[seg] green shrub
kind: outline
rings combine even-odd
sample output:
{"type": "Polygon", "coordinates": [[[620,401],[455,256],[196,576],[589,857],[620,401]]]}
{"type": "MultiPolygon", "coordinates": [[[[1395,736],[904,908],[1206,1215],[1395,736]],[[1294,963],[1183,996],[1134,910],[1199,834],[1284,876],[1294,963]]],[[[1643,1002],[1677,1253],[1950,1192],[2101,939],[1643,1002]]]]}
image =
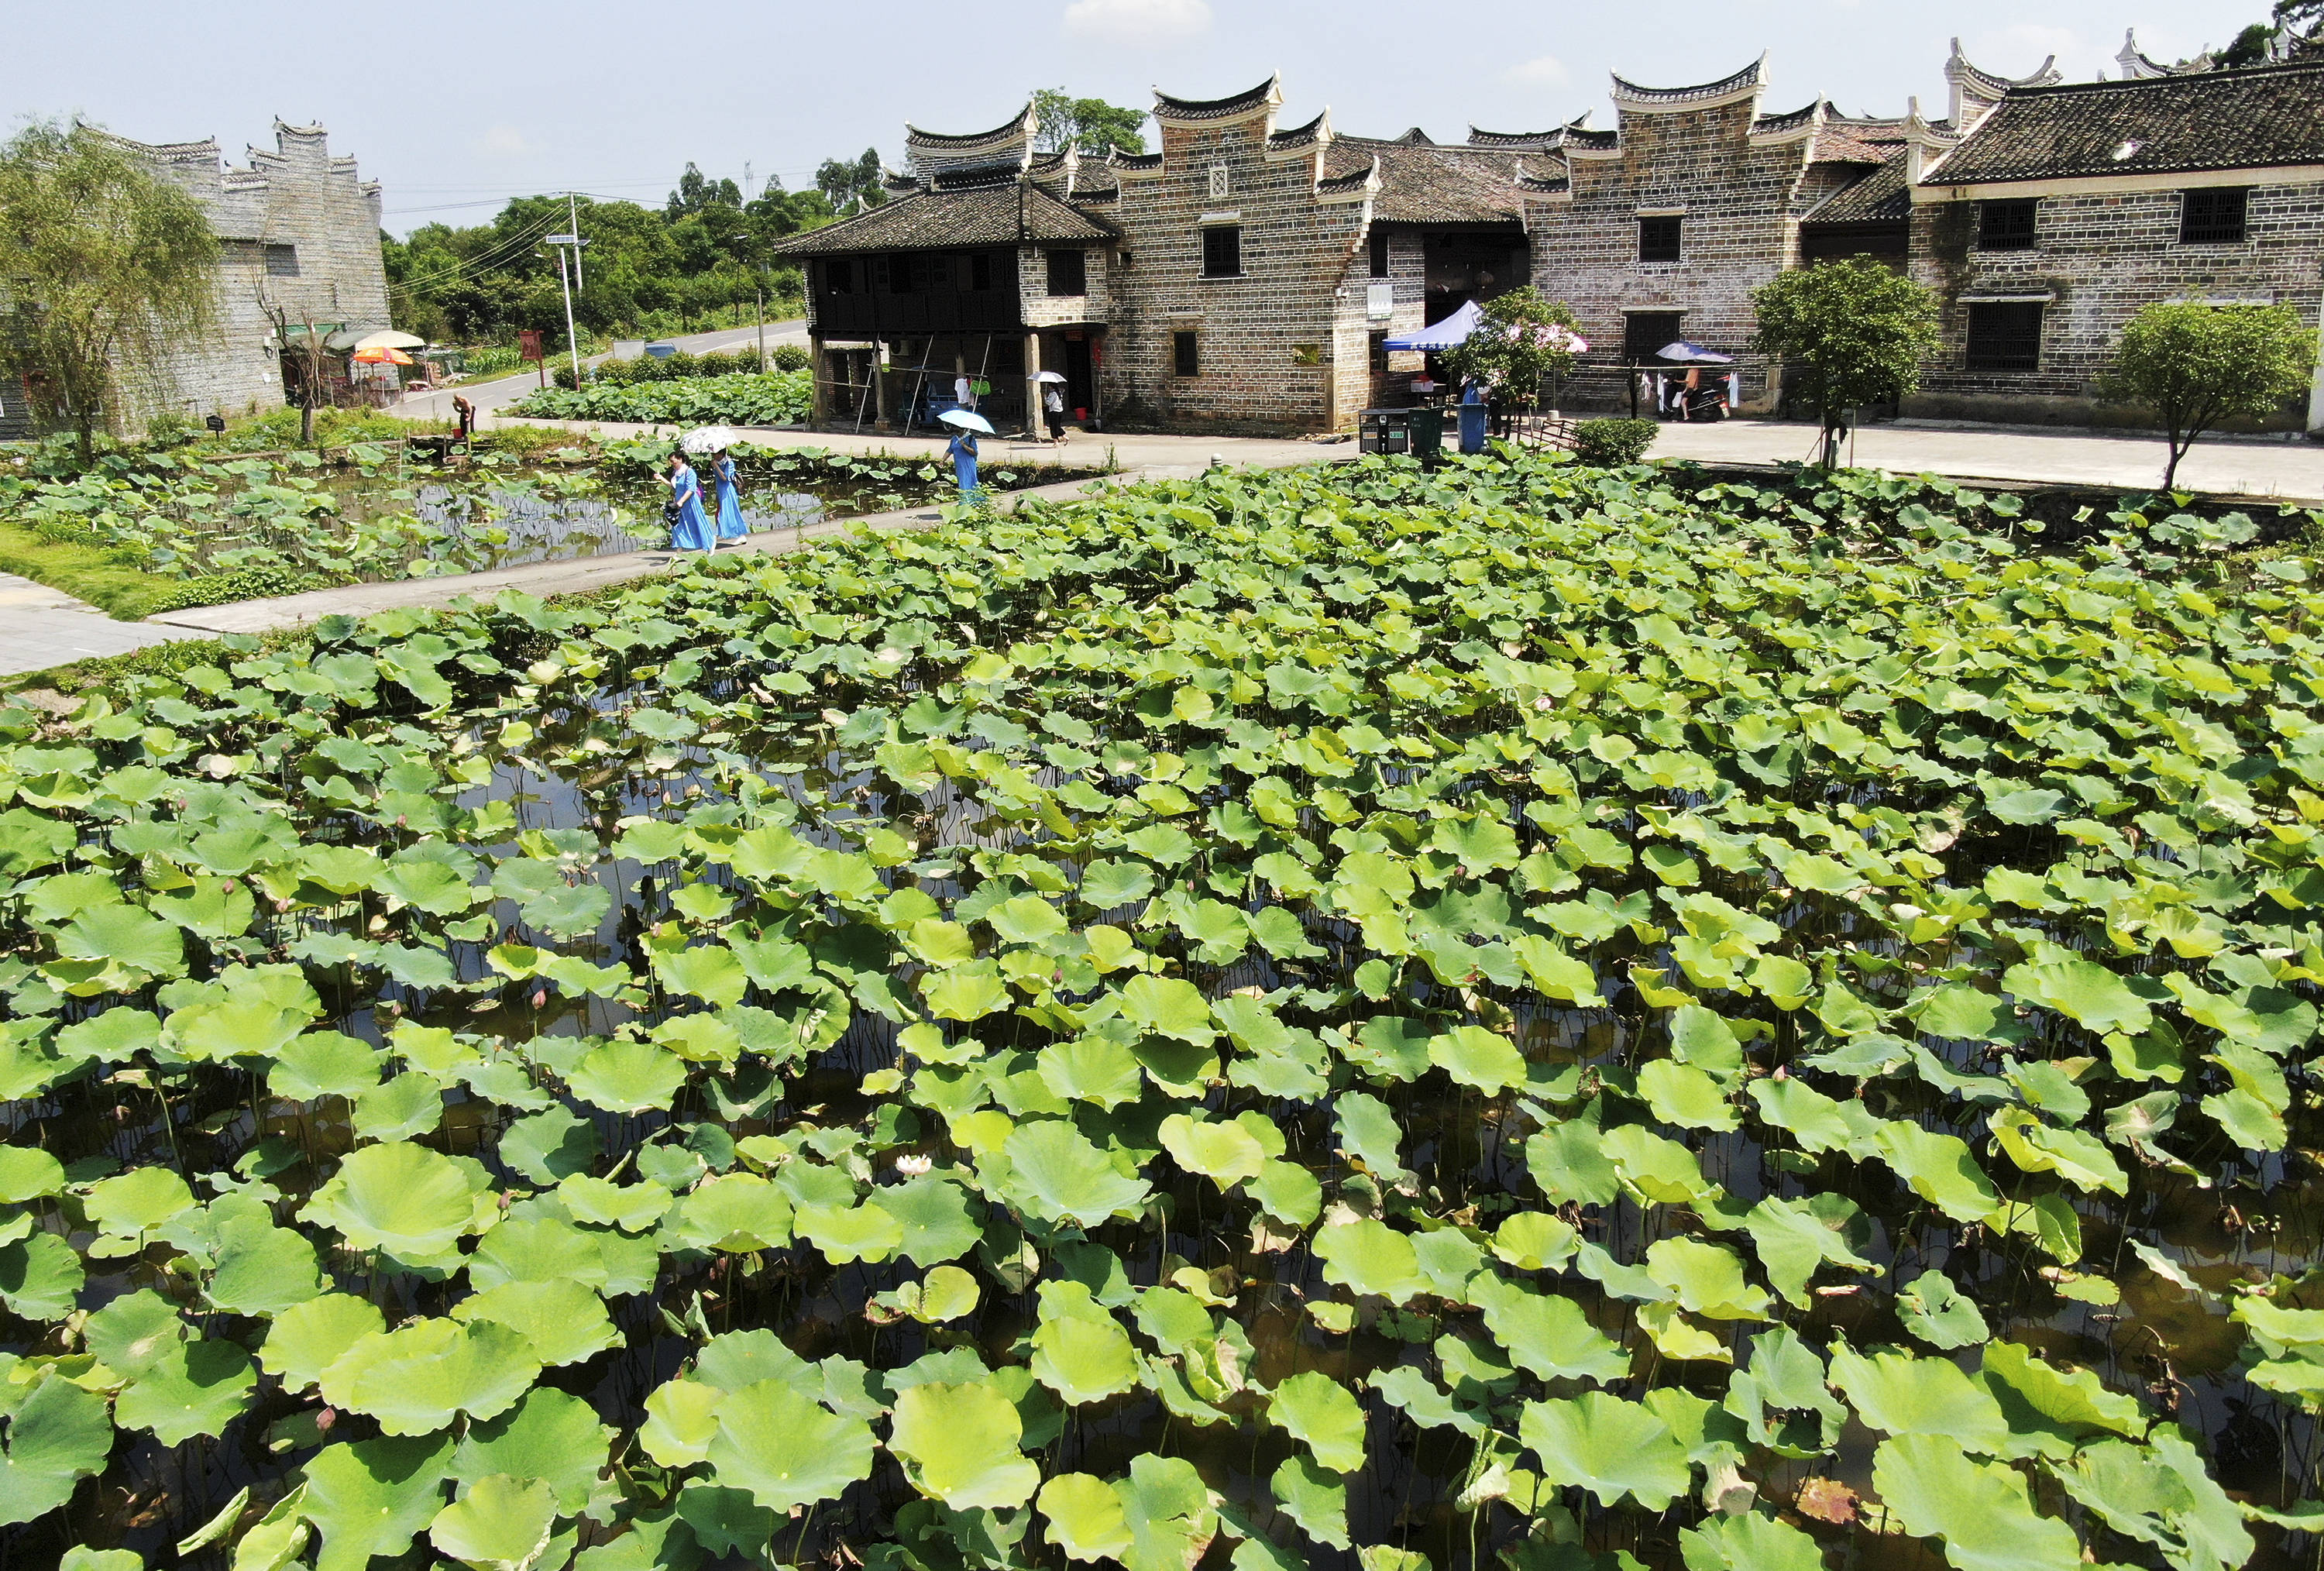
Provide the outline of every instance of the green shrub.
{"type": "Polygon", "coordinates": [[[775,370],[784,372],[805,370],[810,364],[810,355],[806,347],[793,344],[782,344],[775,347],[770,353],[770,359],[775,370]]]}
{"type": "Polygon", "coordinates": [[[153,607],[159,613],[292,595],[328,587],[331,580],[320,575],[269,568],[255,568],[190,578],[153,607]]]}
{"type": "Polygon", "coordinates": [[[595,384],[576,392],[563,388],[538,391],[513,407],[512,413],[533,418],[656,422],[729,422],[746,425],[780,425],[804,422],[811,409],[811,390],[806,372],[726,375],[636,383],[595,384]]]}
{"type": "Polygon", "coordinates": [[[1581,421],[1574,427],[1575,452],[1581,463],[1601,467],[1622,467],[1638,462],[1655,440],[1659,429],[1656,421],[1641,419],[1603,419],[1581,421]]]}
{"type": "Polygon", "coordinates": [[[464,351],[465,374],[470,376],[493,375],[514,371],[522,364],[519,350],[513,347],[488,346],[464,351]]]}

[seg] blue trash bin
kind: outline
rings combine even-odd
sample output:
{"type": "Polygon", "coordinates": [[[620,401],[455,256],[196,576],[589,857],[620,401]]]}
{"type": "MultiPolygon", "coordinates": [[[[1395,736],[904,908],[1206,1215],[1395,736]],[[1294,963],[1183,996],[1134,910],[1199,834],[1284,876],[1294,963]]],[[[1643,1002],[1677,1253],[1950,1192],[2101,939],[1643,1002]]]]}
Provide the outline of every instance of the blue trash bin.
{"type": "Polygon", "coordinates": [[[1489,406],[1478,402],[1465,402],[1458,406],[1459,428],[1459,450],[1465,455],[1481,454],[1485,448],[1489,406]]]}

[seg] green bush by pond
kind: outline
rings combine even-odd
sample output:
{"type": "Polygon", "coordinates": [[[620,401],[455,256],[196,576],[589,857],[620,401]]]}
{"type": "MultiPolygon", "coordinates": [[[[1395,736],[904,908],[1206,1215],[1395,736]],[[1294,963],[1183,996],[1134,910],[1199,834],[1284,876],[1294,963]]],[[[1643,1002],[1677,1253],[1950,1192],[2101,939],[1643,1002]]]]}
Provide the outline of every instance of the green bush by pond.
{"type": "Polygon", "coordinates": [[[538,390],[512,407],[513,413],[532,418],[650,422],[717,423],[760,426],[802,424],[811,413],[812,390],[809,374],[803,370],[757,374],[733,374],[591,384],[577,391],[561,387],[538,390]]]}
{"type": "Polygon", "coordinates": [[[2324,1335],[2309,1215],[2324,871],[2324,697],[2308,559],[2246,550],[2253,522],[2119,511],[2075,548],[2046,550],[2011,502],[1945,484],[1846,476],[1795,489],[1543,462],[1366,460],[1318,472],[1237,472],[660,579],[576,607],[512,595],[458,613],[327,620],[311,642],[123,682],[68,721],[0,710],[5,1375],[10,1419],[0,1518],[26,1557],[122,1544],[150,1559],[204,1527],[269,1566],[311,1532],[328,1565],[402,1554],[600,1571],[715,1557],[884,1567],[1277,1566],[1808,1568],[1894,1556],[1899,1535],[1965,1568],[2228,1567],[2298,1552],[2314,1492],[2324,1335]]]}

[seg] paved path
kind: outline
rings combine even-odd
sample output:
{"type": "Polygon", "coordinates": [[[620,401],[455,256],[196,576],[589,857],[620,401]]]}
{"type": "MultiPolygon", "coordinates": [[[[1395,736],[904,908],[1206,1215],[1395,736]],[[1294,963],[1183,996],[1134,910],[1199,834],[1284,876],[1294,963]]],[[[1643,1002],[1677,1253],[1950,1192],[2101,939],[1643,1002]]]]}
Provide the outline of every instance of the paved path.
{"type": "MultiPolygon", "coordinates": [[[[1853,465],[1907,473],[1937,473],[1959,477],[2081,485],[2131,490],[2152,489],[2159,485],[2167,452],[2160,437],[1950,426],[1886,424],[1859,428],[1854,437],[1853,465]]],[[[2324,502],[2324,444],[2298,439],[2212,439],[2199,442],[2181,466],[2177,482],[2184,489],[2229,494],[2324,502]]],[[[1810,424],[1745,420],[1711,424],[1666,423],[1650,456],[1710,462],[1798,462],[1815,455],[1820,432],[1810,424]]]]}
{"type": "Polygon", "coordinates": [[[121,654],[184,635],[146,624],[115,621],[66,593],[14,575],[0,573],[0,675],[41,670],[83,659],[121,654]]]}
{"type": "MultiPolygon", "coordinates": [[[[540,374],[530,370],[459,388],[407,394],[385,411],[403,418],[450,420],[454,414],[451,399],[456,393],[466,398],[484,416],[520,401],[540,386],[540,374]]],[[[678,337],[669,340],[685,352],[695,355],[757,347],[761,328],[757,325],[678,337]]],[[[808,339],[804,318],[764,324],[765,343],[770,350],[785,342],[806,347],[808,339]]],[[[610,356],[600,355],[583,357],[585,365],[595,365],[610,356]]],[[[558,359],[549,362],[552,381],[558,359]]]]}

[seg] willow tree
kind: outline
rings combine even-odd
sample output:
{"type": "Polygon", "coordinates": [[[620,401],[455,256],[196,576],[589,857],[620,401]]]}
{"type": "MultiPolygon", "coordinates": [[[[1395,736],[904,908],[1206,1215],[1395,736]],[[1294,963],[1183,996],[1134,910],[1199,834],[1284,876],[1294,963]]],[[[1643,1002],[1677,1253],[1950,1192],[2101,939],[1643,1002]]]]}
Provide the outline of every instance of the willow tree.
{"type": "Polygon", "coordinates": [[[88,126],[36,122],[0,146],[0,364],[25,380],[37,417],[76,430],[84,459],[91,456],[99,425],[116,424],[139,394],[154,389],[175,349],[211,330],[216,319],[218,247],[205,214],[189,192],[157,174],[124,145],[88,126]]]}

